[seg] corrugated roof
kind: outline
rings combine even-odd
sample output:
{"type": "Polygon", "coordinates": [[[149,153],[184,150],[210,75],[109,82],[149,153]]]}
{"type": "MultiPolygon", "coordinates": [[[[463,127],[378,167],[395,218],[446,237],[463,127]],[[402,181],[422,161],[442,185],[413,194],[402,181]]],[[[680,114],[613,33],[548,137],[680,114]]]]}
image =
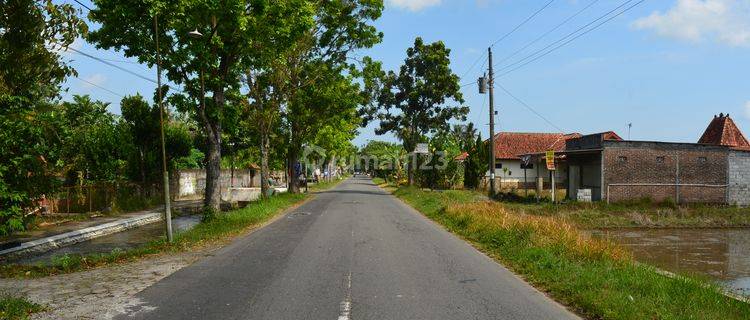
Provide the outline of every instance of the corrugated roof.
{"type": "Polygon", "coordinates": [[[734,149],[745,150],[750,150],[750,144],[741,131],[729,116],[722,113],[718,116],[714,116],[714,117],[697,143],[716,145],[727,146],[734,149]]]}

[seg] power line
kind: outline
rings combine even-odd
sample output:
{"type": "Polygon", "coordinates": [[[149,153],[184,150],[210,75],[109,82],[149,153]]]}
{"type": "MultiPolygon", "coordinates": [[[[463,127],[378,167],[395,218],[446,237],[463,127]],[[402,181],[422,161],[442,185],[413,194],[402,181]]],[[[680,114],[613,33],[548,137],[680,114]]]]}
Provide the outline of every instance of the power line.
{"type": "Polygon", "coordinates": [[[553,123],[548,119],[538,112],[532,107],[514,95],[508,90],[498,82],[494,83],[509,96],[516,101],[529,110],[548,124],[559,131],[564,133],[565,131],[561,128],[553,123]]]}
{"type": "MultiPolygon", "coordinates": [[[[122,63],[126,63],[131,64],[138,67],[143,70],[148,71],[150,71],[145,67],[141,64],[141,63],[133,61],[122,59],[116,59],[104,58],[100,57],[99,59],[111,62],[122,63]]],[[[71,52],[77,54],[82,55],[84,55],[78,52],[71,52]]]]}
{"type": "MultiPolygon", "coordinates": [[[[105,60],[105,59],[86,53],[71,47],[68,47],[68,49],[85,56],[93,59],[130,74],[137,77],[155,84],[157,84],[157,81],[153,79],[122,67],[105,60]]],[[[171,86],[167,85],[169,88],[182,93],[186,93],[182,90],[178,89],[171,86]]]]}
{"type": "Polygon", "coordinates": [[[78,0],[72,0],[81,6],[85,8],[90,11],[93,10],[90,7],[84,4],[78,0]]]}
{"type": "Polygon", "coordinates": [[[472,81],[473,82],[469,82],[461,85],[460,87],[463,88],[467,86],[476,84],[476,82],[472,81]]]}
{"type": "Polygon", "coordinates": [[[511,70],[502,73],[497,77],[501,77],[519,69],[553,52],[577,39],[586,34],[597,29],[608,22],[637,6],[646,0],[641,0],[599,23],[581,33],[578,32],[585,29],[613,13],[634,0],[627,0],[619,6],[587,24],[570,33],[564,37],[533,53],[515,62],[505,66],[499,71],[503,71],[512,68],[511,70]],[[543,51],[552,47],[549,51],[544,52],[543,51]],[[541,52],[543,53],[539,56],[535,56],[541,52]],[[512,66],[520,64],[517,68],[512,66]],[[560,43],[562,44],[555,46],[555,45],[560,43]],[[527,60],[532,57],[534,59],[527,60]],[[569,40],[564,41],[569,38],[569,40]]]}
{"type": "Polygon", "coordinates": [[[493,46],[502,41],[508,37],[520,28],[527,23],[544,10],[556,0],[550,0],[543,6],[528,17],[514,28],[507,33],[502,36],[497,40],[490,45],[490,47],[495,47],[493,46]]]}
{"type": "MultiPolygon", "coordinates": [[[[489,46],[492,47],[507,38],[527,23],[552,4],[556,0],[550,0],[520,23],[508,32],[506,33],[497,40],[489,46]]],[[[471,72],[480,60],[486,56],[486,53],[484,53],[476,59],[472,64],[470,68],[465,72],[464,72],[460,78],[462,79],[471,72]]],[[[468,82],[467,84],[460,86],[462,87],[469,86],[468,82]]],[[[482,68],[480,66],[480,71],[482,68]]],[[[485,61],[486,64],[486,58],[485,61]]]]}
{"type": "MultiPolygon", "coordinates": [[[[157,84],[157,81],[132,71],[116,65],[109,62],[128,63],[140,66],[140,63],[127,60],[108,59],[94,56],[90,54],[83,52],[69,46],[67,49],[79,54],[96,60],[113,67],[147,81],[157,84]]],[[[72,0],[89,11],[93,10],[89,6],[85,4],[78,0],[72,0]]],[[[176,89],[175,90],[179,92],[185,93],[182,89],[176,89]]],[[[170,89],[175,89],[170,86],[167,85],[170,89]]],[[[85,80],[79,78],[80,80],[85,81],[85,80]]]]}
{"type": "Polygon", "coordinates": [[[73,76],[76,78],[81,81],[86,83],[92,86],[96,87],[105,91],[113,95],[117,96],[121,98],[125,98],[124,96],[113,91],[105,87],[99,85],[90,81],[84,79],[77,76],[73,76]]]}
{"type": "Polygon", "coordinates": [[[497,62],[497,65],[501,65],[504,62],[508,60],[516,55],[539,41],[545,37],[558,29],[579,15],[592,6],[601,0],[594,0],[575,13],[564,20],[560,23],[537,38],[530,42],[525,45],[516,51],[497,62]]]}
{"type": "MultiPolygon", "coordinates": [[[[552,4],[556,0],[550,0],[520,23],[511,30],[502,36],[497,40],[490,45],[490,48],[507,38],[524,25],[530,21],[536,16],[552,4]]],[[[462,79],[471,72],[480,60],[486,56],[486,53],[484,53],[476,59],[472,64],[470,68],[465,72],[464,72],[460,78],[462,79]]]]}
{"type": "MultiPolygon", "coordinates": [[[[485,57],[485,53],[484,53],[478,57],[467,71],[463,73],[460,77],[460,79],[462,79],[472,71],[473,69],[482,58],[485,57]]],[[[480,69],[481,71],[481,66],[480,69]]]]}
{"type": "Polygon", "coordinates": [[[102,58],[83,52],[71,47],[68,48],[68,49],[87,57],[91,58],[108,65],[135,76],[137,77],[156,84],[155,80],[137,73],[127,69],[105,60],[102,58]]]}
{"type": "Polygon", "coordinates": [[[626,0],[618,6],[588,23],[567,34],[561,38],[553,42],[542,48],[535,51],[521,59],[514,62],[499,69],[502,71],[512,67],[513,66],[519,64],[528,59],[531,58],[557,44],[562,42],[581,31],[601,20],[608,16],[619,9],[623,7],[634,0],[626,0]]]}

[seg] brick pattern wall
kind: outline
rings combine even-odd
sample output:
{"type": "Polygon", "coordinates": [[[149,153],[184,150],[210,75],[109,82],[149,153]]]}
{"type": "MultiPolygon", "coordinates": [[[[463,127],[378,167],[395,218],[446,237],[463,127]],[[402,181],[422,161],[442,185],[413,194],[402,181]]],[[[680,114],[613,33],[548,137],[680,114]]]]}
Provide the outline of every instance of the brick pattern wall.
{"type": "Polygon", "coordinates": [[[727,194],[727,203],[734,205],[746,206],[750,205],[750,152],[732,151],[729,155],[729,186],[727,194]]]}
{"type": "MultiPolygon", "coordinates": [[[[727,150],[704,148],[700,146],[688,147],[683,145],[655,144],[644,143],[640,145],[612,148],[605,148],[604,153],[604,176],[605,194],[607,184],[628,184],[637,183],[660,184],[693,184],[727,185],[727,150]]],[[[663,201],[667,199],[675,200],[679,197],[680,202],[726,203],[726,187],[673,186],[609,186],[609,198],[612,202],[645,198],[650,198],[656,201],[663,201]]]]}

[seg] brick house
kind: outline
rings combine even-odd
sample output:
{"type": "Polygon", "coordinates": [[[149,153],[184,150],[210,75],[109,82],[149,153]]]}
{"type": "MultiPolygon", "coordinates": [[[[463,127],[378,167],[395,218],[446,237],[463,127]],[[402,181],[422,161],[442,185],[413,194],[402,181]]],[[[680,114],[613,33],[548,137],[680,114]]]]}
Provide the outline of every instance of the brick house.
{"type": "Polygon", "coordinates": [[[727,115],[720,114],[713,119],[698,143],[680,143],[649,141],[626,141],[605,132],[568,139],[564,151],[559,152],[556,159],[560,167],[567,168],[567,189],[569,198],[576,198],[579,190],[587,189],[591,191],[592,200],[620,201],[650,198],[656,201],[672,200],[681,203],[714,203],[750,206],[750,144],[731,118],[727,115]]]}

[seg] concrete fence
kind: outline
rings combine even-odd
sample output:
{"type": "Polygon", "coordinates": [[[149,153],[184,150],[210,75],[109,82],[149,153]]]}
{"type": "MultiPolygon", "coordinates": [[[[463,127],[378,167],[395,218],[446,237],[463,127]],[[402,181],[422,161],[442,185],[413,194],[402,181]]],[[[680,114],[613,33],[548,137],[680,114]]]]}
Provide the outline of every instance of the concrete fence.
{"type": "MultiPolygon", "coordinates": [[[[180,170],[174,173],[170,185],[170,192],[173,200],[193,200],[202,199],[204,195],[206,186],[206,172],[202,169],[190,169],[186,170],[180,170]]],[[[230,188],[259,188],[261,183],[260,178],[260,172],[254,169],[243,169],[241,170],[235,169],[232,174],[232,170],[221,170],[220,182],[222,198],[228,198],[224,196],[229,194],[230,188]]]]}

